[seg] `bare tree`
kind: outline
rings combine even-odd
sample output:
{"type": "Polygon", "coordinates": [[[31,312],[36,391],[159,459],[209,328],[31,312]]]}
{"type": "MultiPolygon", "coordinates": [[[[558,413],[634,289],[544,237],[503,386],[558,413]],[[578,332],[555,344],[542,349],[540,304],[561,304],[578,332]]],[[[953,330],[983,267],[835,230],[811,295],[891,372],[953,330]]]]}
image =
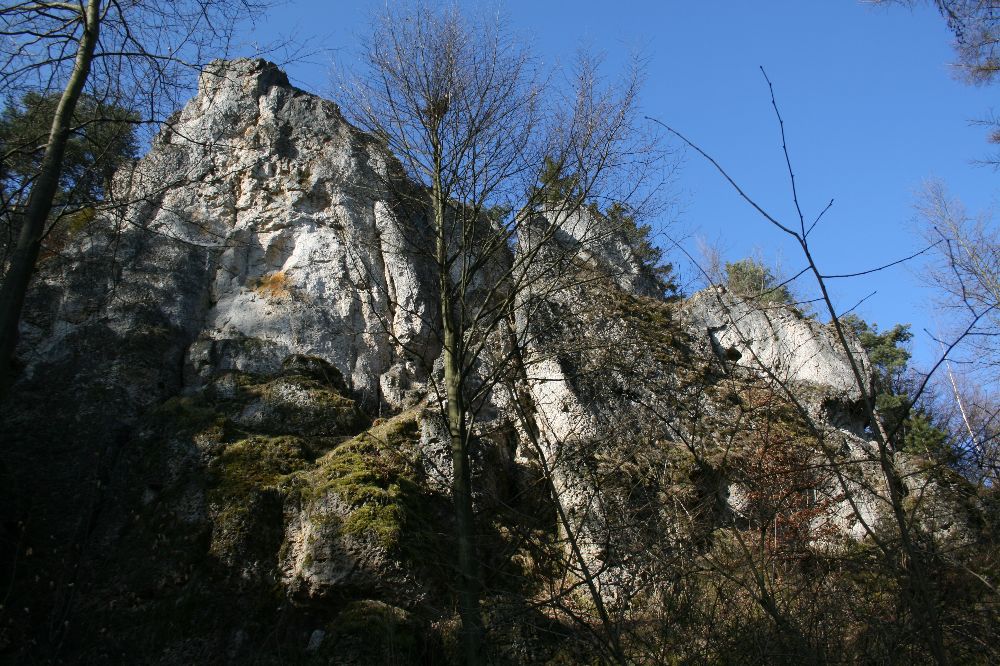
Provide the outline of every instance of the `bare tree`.
{"type": "MultiPolygon", "coordinates": [[[[470,469],[470,446],[475,437],[473,424],[497,383],[507,376],[515,351],[525,343],[526,328],[514,331],[515,308],[527,312],[537,300],[524,297],[539,275],[532,269],[552,240],[611,202],[636,204],[646,191],[646,167],[659,156],[649,137],[637,129],[638,75],[634,73],[618,86],[602,86],[594,59],[583,59],[566,87],[542,77],[536,63],[496,17],[465,18],[455,7],[443,9],[417,5],[388,12],[377,20],[366,46],[362,76],[343,86],[345,105],[355,123],[373,135],[398,157],[410,185],[395,188],[415,215],[426,219],[430,237],[413,240],[414,249],[428,256],[436,274],[443,385],[437,388],[438,405],[449,432],[460,574],[459,593],[464,655],[468,664],[482,661],[482,625],[470,469]],[[507,350],[488,361],[486,351],[496,345],[507,350]]],[[[561,254],[565,262],[580,248],[561,254]]]]}
{"type": "Polygon", "coordinates": [[[938,182],[928,182],[916,207],[924,225],[924,234],[929,242],[935,244],[939,261],[934,270],[934,284],[942,290],[944,299],[940,304],[949,316],[948,320],[961,321],[976,317],[980,321],[964,342],[970,347],[971,357],[978,369],[987,374],[982,379],[1000,381],[1000,267],[1000,231],[993,220],[984,215],[972,216],[965,209],[961,202],[949,195],[944,185],[938,182]]]}
{"type": "Polygon", "coordinates": [[[945,372],[940,393],[950,398],[939,398],[949,415],[950,430],[958,448],[971,466],[967,471],[975,478],[982,480],[997,479],[997,425],[1000,420],[1000,407],[997,403],[1000,390],[1000,233],[994,220],[986,215],[970,215],[960,201],[949,195],[943,183],[932,181],[925,185],[917,209],[925,237],[937,248],[936,257],[929,270],[929,283],[939,293],[938,305],[943,321],[949,322],[949,330],[933,332],[935,336],[952,335],[955,328],[965,327],[970,320],[977,320],[944,368],[945,372]]]}
{"type": "MultiPolygon", "coordinates": [[[[907,475],[901,466],[896,438],[902,419],[890,424],[876,406],[874,389],[861,354],[852,343],[840,310],[835,305],[826,286],[830,280],[868,274],[906,260],[902,260],[856,274],[837,274],[821,270],[813,256],[809,236],[833,203],[826,205],[817,216],[809,221],[803,213],[782,120],[770,81],[766,80],[772,95],[771,100],[780,128],[796,217],[790,222],[779,220],[765,210],[733,180],[721,165],[692,141],[669,126],[663,126],[712,164],[746,202],[756,210],[768,224],[789,237],[799,246],[806,264],[805,272],[811,274],[820,293],[820,302],[825,310],[844,356],[848,360],[855,385],[862,399],[862,408],[869,433],[875,445],[874,461],[881,475],[885,490],[884,499],[889,510],[893,532],[888,539],[869,524],[864,525],[866,533],[879,547],[885,562],[893,565],[903,592],[903,602],[912,615],[919,634],[933,660],[938,663],[950,663],[940,608],[931,574],[936,555],[921,522],[913,517],[907,475]]],[[[993,311],[988,307],[974,312],[950,340],[931,372],[915,388],[902,410],[904,419],[921,398],[934,371],[943,365],[956,347],[976,330],[993,311]]],[[[831,458],[830,463],[849,502],[853,502],[850,482],[831,458]]],[[[779,381],[788,400],[795,404],[801,403],[789,384],[779,381]]],[[[854,514],[863,521],[862,513],[855,507],[854,514]]],[[[817,435],[822,441],[822,431],[817,428],[817,435]]],[[[808,409],[799,408],[807,416],[808,409]]]]}
{"type": "Polygon", "coordinates": [[[255,16],[266,3],[255,0],[183,0],[179,2],[120,2],[116,0],[78,0],[74,2],[14,2],[0,10],[0,88],[7,104],[31,91],[58,95],[38,172],[24,183],[25,203],[7,206],[18,234],[0,290],[0,395],[6,392],[12,379],[10,366],[16,344],[21,312],[59,186],[67,143],[75,129],[73,119],[79,101],[83,95],[136,114],[137,121],[152,126],[163,121],[189,89],[207,54],[224,55],[230,46],[234,28],[242,18],[255,16]]]}

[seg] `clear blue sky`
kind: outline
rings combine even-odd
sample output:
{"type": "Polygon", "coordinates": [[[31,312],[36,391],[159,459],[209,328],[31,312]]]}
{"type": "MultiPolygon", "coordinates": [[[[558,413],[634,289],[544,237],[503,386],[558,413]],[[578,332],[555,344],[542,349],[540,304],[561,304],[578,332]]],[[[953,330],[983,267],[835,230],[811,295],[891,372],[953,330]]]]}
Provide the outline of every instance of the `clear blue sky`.
{"type": "MultiPolygon", "coordinates": [[[[774,216],[791,221],[794,214],[775,119],[758,65],[763,65],[774,83],[786,126],[804,210],[813,217],[832,197],[836,202],[812,238],[823,271],[838,274],[862,270],[913,252],[922,245],[914,230],[914,197],[924,179],[939,178],[973,210],[993,206],[1000,174],[971,163],[991,153],[984,130],[968,123],[989,113],[1000,87],[970,87],[952,77],[951,35],[932,8],[878,10],[856,0],[798,0],[743,2],[717,0],[673,1],[560,2],[509,0],[500,4],[517,32],[529,39],[535,52],[545,60],[568,60],[580,44],[605,52],[611,67],[637,48],[650,57],[644,97],[645,111],[682,131],[718,159],[757,201],[774,216]]],[[[802,265],[798,252],[762,221],[703,160],[690,151],[685,156],[674,190],[681,205],[674,228],[720,244],[729,260],[746,256],[756,248],[790,275],[802,265]]],[[[331,50],[286,67],[294,84],[321,94],[331,90],[330,69],[334,59],[349,66],[356,53],[357,36],[365,33],[368,17],[384,0],[333,3],[302,0],[275,9],[248,39],[263,43],[281,35],[312,39],[315,47],[331,50]]],[[[917,359],[930,359],[934,350],[920,328],[935,328],[926,304],[930,294],[919,285],[919,262],[832,286],[842,310],[874,290],[879,292],[860,307],[859,314],[886,327],[897,322],[913,323],[917,359]]],[[[815,293],[809,283],[800,292],[815,293]]]]}

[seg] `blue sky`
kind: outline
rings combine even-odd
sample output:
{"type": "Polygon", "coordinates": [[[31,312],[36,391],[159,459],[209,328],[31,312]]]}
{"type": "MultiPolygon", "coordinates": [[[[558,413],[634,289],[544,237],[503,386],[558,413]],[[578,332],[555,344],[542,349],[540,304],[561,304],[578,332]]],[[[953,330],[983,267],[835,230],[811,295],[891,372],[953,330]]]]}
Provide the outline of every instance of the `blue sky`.
{"type": "MultiPolygon", "coordinates": [[[[759,67],[763,64],[773,82],[784,119],[804,212],[814,217],[832,197],[836,201],[813,236],[814,251],[824,273],[857,272],[919,250],[913,205],[923,181],[938,178],[973,211],[994,206],[1000,174],[972,163],[991,154],[984,130],[969,123],[990,113],[997,88],[968,86],[953,77],[951,38],[941,18],[931,8],[885,10],[854,0],[796,0],[744,2],[718,0],[641,2],[558,2],[510,0],[501,4],[513,27],[545,61],[569,60],[580,45],[605,52],[610,73],[631,52],[637,49],[650,58],[642,103],[647,114],[672,125],[711,153],[767,211],[792,223],[794,213],[775,118],[759,67]]],[[[675,235],[688,237],[685,245],[695,251],[694,235],[719,245],[729,260],[757,252],[792,275],[803,265],[796,250],[771,228],[695,153],[686,152],[672,194],[680,205],[670,221],[675,235]]],[[[311,40],[314,47],[328,50],[286,67],[292,82],[321,95],[331,90],[330,71],[334,60],[349,68],[371,12],[385,1],[332,2],[294,1],[273,10],[248,39],[264,43],[281,36],[311,40]]],[[[832,284],[839,307],[846,310],[872,291],[878,291],[858,309],[861,315],[884,328],[898,322],[913,323],[915,357],[929,360],[935,347],[920,330],[937,326],[926,305],[931,294],[919,282],[919,261],[872,276],[832,284]]],[[[814,294],[812,285],[803,283],[801,293],[814,294]]]]}

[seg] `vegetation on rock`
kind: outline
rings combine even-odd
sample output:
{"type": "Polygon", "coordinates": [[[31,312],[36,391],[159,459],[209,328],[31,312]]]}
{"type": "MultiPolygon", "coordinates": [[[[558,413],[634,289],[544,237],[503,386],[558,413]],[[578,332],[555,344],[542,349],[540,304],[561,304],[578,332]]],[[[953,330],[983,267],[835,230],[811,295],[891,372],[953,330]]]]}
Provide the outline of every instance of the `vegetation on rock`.
{"type": "MultiPolygon", "coordinates": [[[[595,70],[584,67],[578,127],[604,130],[571,140],[563,152],[511,150],[506,122],[483,135],[494,156],[522,177],[479,191],[478,149],[462,154],[467,110],[523,112],[534,123],[535,88],[518,86],[525,61],[463,37],[460,15],[417,15],[372,46],[381,80],[423,86],[403,136],[369,118],[372,137],[347,126],[334,106],[296,89],[268,62],[217,63],[171,133],[197,128],[206,143],[193,149],[166,132],[136,168],[157,182],[181,172],[205,175],[128,210],[136,219],[115,241],[128,265],[106,293],[101,261],[83,247],[42,271],[24,332],[30,339],[16,393],[0,413],[0,498],[10,515],[1,525],[0,659],[85,663],[671,663],[983,663],[1000,644],[995,575],[1000,559],[996,487],[965,477],[954,436],[932,401],[917,402],[904,325],[882,331],[856,317],[834,318],[833,327],[797,315],[788,286],[753,259],[725,264],[726,286],[675,299],[671,268],[627,197],[594,197],[605,150],[583,155],[597,143],[624,159],[648,148],[614,112],[635,93],[589,87],[595,70]],[[496,62],[520,100],[471,76],[496,62]],[[431,138],[428,154],[389,155],[425,129],[431,138]],[[244,162],[206,148],[223,133],[244,162]]],[[[105,219],[88,207],[67,221],[77,231],[105,219]]]]}

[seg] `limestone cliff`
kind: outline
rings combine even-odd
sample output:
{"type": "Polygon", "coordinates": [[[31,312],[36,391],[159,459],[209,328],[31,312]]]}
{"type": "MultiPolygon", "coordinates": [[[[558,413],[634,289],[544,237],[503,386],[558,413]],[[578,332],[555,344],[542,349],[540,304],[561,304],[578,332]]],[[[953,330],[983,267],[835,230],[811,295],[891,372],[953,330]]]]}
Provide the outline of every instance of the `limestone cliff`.
{"type": "MultiPolygon", "coordinates": [[[[8,602],[26,610],[0,632],[0,655],[91,663],[324,662],[377,663],[448,662],[456,637],[449,468],[434,390],[438,342],[435,278],[422,250],[426,221],[396,197],[402,170],[377,141],[348,125],[334,104],[292,88],[276,66],[256,59],[213,63],[202,75],[198,94],[156,139],[147,155],[115,179],[116,207],[99,217],[75,245],[41,264],[22,329],[17,387],[2,416],[2,502],[7,514],[2,562],[10,577],[8,602]]],[[[475,424],[475,486],[490,632],[507,637],[494,659],[511,663],[589,659],[596,653],[588,635],[557,609],[583,608],[574,583],[589,569],[610,609],[624,617],[664,592],[654,573],[666,557],[704,555],[739,529],[757,530],[768,500],[755,470],[773,455],[855,461],[839,481],[828,474],[809,479],[810,504],[801,521],[821,527],[828,548],[848,537],[863,541],[883,517],[873,453],[855,409],[861,393],[831,331],[781,308],[769,311],[711,289],[680,303],[666,303],[626,240],[597,215],[578,214],[550,241],[575,251],[540,255],[511,323],[512,338],[526,341],[508,378],[497,384],[475,424]],[[821,444],[808,451],[795,443],[820,433],[821,444]],[[781,437],[762,440],[758,434],[780,429],[781,437]]],[[[862,351],[855,350],[862,373],[870,372],[862,351]]]]}

